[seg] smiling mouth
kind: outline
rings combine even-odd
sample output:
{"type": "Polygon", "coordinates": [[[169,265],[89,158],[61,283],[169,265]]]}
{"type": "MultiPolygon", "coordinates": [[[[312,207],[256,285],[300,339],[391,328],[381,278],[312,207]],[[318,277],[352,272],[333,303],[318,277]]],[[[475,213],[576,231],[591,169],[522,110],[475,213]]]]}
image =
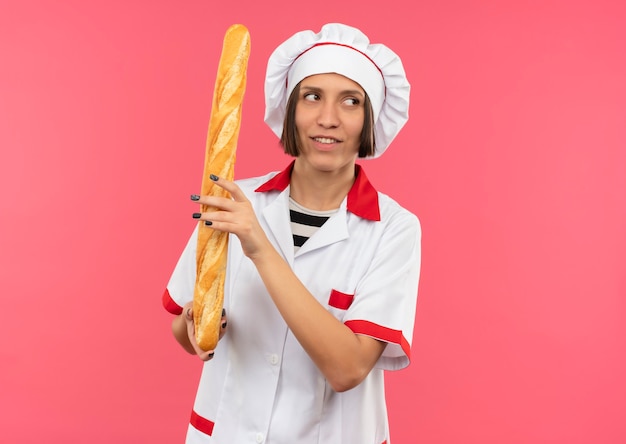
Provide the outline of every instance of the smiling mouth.
{"type": "Polygon", "coordinates": [[[333,138],[319,137],[317,137],[311,138],[316,142],[324,144],[331,144],[340,142],[341,141],[333,138]]]}

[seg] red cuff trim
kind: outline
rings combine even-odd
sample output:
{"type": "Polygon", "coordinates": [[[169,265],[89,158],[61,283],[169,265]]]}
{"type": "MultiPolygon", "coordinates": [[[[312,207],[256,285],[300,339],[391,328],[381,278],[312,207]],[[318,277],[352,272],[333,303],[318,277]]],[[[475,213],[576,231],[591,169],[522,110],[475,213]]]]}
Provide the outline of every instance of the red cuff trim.
{"type": "Polygon", "coordinates": [[[194,411],[192,411],[190,423],[194,428],[203,433],[211,437],[214,426],[214,422],[202,417],[194,411]]]}
{"type": "Polygon", "coordinates": [[[171,297],[168,290],[166,289],[162,297],[162,302],[165,309],[169,312],[175,315],[180,315],[182,312],[182,307],[175,302],[171,297]]]}
{"type": "Polygon", "coordinates": [[[354,295],[347,294],[337,291],[333,289],[331,292],[329,300],[329,305],[339,309],[347,310],[353,302],[354,295]]]}
{"type": "Polygon", "coordinates": [[[353,320],[344,322],[346,326],[351,329],[354,333],[367,335],[386,342],[396,344],[400,346],[405,354],[410,360],[410,346],[400,330],[393,330],[365,320],[353,320]]]}

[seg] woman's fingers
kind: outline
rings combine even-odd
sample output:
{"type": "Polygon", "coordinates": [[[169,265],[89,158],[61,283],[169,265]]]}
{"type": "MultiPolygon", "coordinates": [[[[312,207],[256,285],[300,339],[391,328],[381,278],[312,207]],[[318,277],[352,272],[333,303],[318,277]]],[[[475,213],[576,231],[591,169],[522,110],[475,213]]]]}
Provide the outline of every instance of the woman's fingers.
{"type": "Polygon", "coordinates": [[[211,209],[216,210],[231,211],[235,211],[237,207],[238,202],[232,200],[232,199],[220,197],[210,196],[203,196],[199,202],[201,204],[205,205],[211,209]]]}
{"type": "Polygon", "coordinates": [[[219,178],[218,176],[211,174],[210,178],[216,185],[222,188],[230,193],[234,201],[240,202],[247,201],[245,194],[241,190],[237,184],[233,182],[223,178],[219,178]]]}
{"type": "Polygon", "coordinates": [[[219,339],[221,339],[224,335],[226,332],[227,325],[226,312],[224,308],[222,311],[221,324],[221,326],[219,335],[219,339]]]}
{"type": "Polygon", "coordinates": [[[209,211],[193,213],[193,217],[202,221],[216,231],[227,232],[236,235],[241,242],[244,253],[249,257],[255,255],[263,248],[270,245],[257,218],[251,203],[238,185],[231,181],[212,175],[211,180],[218,186],[230,193],[232,198],[192,195],[192,200],[209,208],[209,211]]]}
{"type": "Polygon", "coordinates": [[[192,195],[191,198],[193,202],[203,205],[209,211],[192,213],[193,218],[203,221],[214,229],[221,231],[231,232],[238,235],[244,235],[249,232],[251,227],[256,220],[251,204],[243,192],[236,183],[212,175],[214,183],[230,193],[232,198],[204,195],[192,195]]]}
{"type": "Polygon", "coordinates": [[[204,352],[205,351],[201,351],[201,353],[198,353],[198,357],[203,361],[207,361],[212,359],[214,356],[214,351],[212,350],[204,352]]]}
{"type": "MultiPolygon", "coordinates": [[[[193,318],[193,310],[190,304],[187,304],[184,309],[186,324],[187,322],[187,330],[190,342],[194,350],[199,358],[203,361],[207,361],[213,358],[214,354],[214,350],[204,351],[199,347],[195,338],[195,326],[193,318]]],[[[220,339],[225,332],[225,327],[222,327],[220,331],[220,339]]],[[[222,326],[224,323],[224,319],[222,319],[222,326]]]]}
{"type": "Polygon", "coordinates": [[[229,192],[232,198],[230,198],[215,196],[193,194],[190,196],[191,200],[199,204],[229,211],[235,207],[234,202],[247,202],[248,200],[243,192],[236,183],[213,175],[211,175],[213,181],[216,185],[229,192]]]}

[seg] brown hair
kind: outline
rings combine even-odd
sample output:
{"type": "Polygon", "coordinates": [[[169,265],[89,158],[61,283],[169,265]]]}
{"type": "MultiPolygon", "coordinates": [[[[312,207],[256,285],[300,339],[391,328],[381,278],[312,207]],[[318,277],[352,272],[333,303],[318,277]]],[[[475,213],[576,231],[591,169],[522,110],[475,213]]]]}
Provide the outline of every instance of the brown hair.
{"type": "MultiPolygon", "coordinates": [[[[298,84],[291,93],[287,103],[283,126],[283,130],[280,141],[285,153],[296,158],[300,152],[300,142],[295,122],[296,106],[299,98],[300,84],[298,84]]],[[[364,107],[364,122],[360,137],[360,143],[358,157],[362,158],[374,155],[375,151],[374,121],[372,108],[370,100],[365,92],[364,107]]]]}

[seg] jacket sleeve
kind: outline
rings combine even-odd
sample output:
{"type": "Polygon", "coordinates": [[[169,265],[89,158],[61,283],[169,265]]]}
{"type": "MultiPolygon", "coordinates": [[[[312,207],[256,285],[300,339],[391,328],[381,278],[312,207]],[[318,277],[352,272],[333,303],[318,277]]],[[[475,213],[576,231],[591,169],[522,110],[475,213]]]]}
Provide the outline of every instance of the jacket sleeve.
{"type": "Polygon", "coordinates": [[[376,367],[388,370],[396,370],[406,367],[410,361],[410,351],[414,327],[421,259],[421,227],[416,216],[406,212],[397,215],[384,229],[372,262],[356,289],[354,300],[344,318],[344,323],[356,333],[376,338],[388,344],[376,367]]]}
{"type": "Polygon", "coordinates": [[[193,301],[194,290],[196,275],[196,266],[197,232],[198,228],[196,226],[189,239],[177,263],[168,283],[162,298],[162,302],[165,309],[171,313],[177,315],[182,312],[182,307],[188,302],[193,301]]]}

